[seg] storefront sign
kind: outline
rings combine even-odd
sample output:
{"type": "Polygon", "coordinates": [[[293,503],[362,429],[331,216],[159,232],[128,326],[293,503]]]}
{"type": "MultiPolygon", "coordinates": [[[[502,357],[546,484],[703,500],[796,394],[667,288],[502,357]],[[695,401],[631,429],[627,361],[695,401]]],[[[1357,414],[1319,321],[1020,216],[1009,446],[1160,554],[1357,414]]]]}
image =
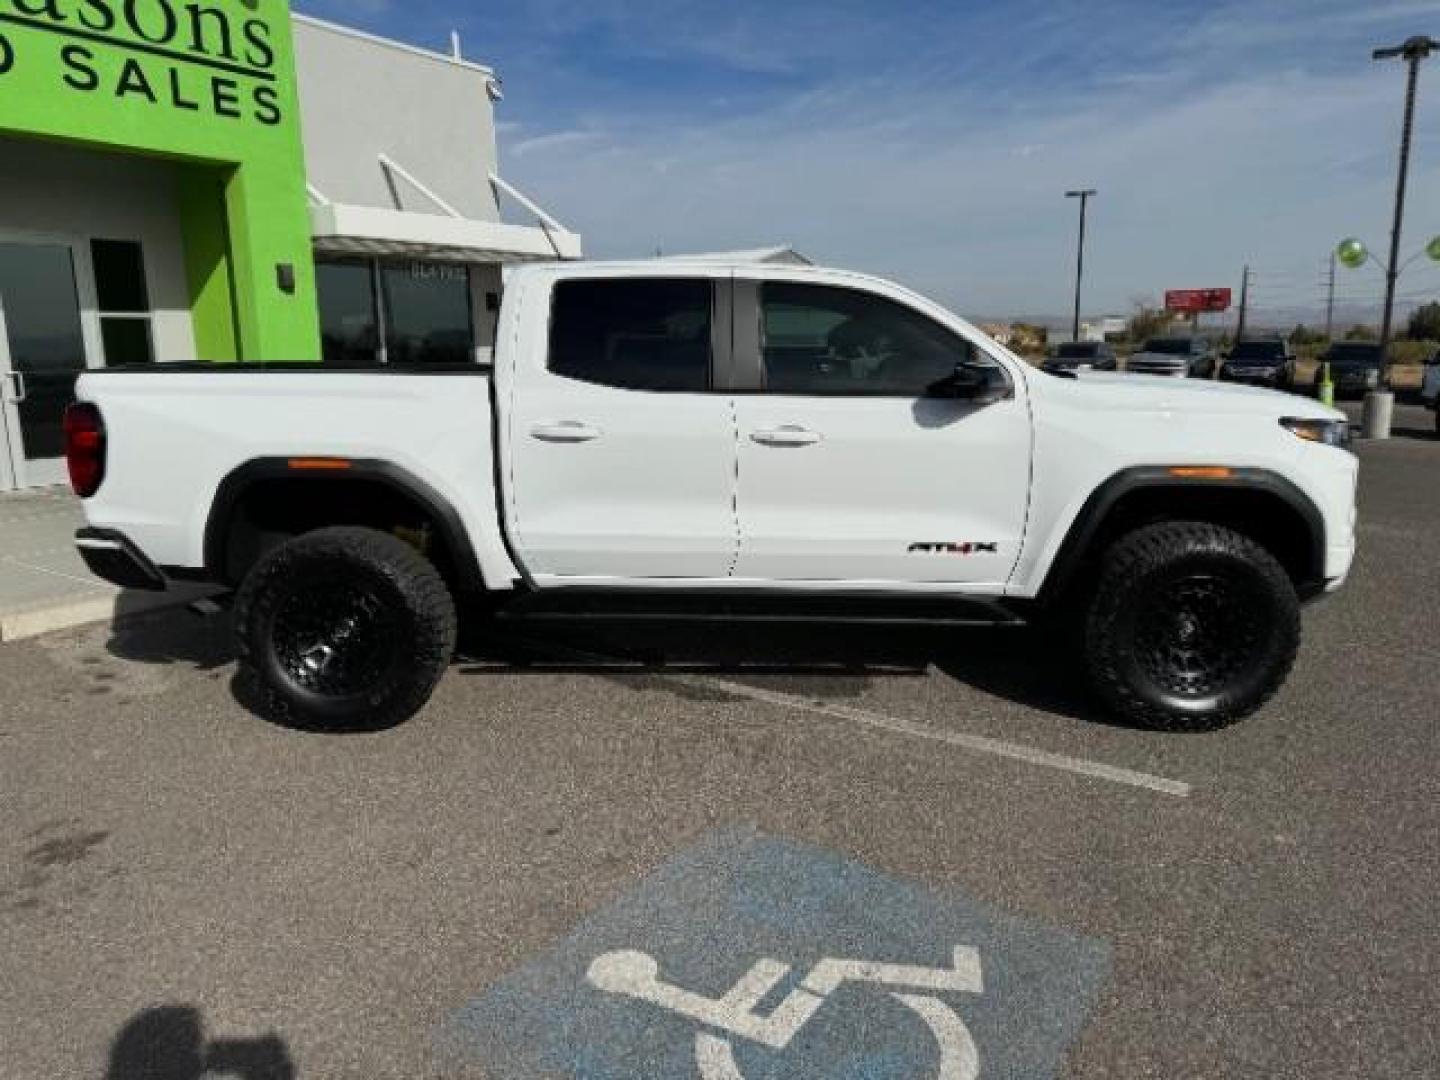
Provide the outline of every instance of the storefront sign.
{"type": "Polygon", "coordinates": [[[213,0],[0,0],[0,78],[13,77],[31,67],[47,81],[53,93],[99,95],[119,101],[273,127],[284,120],[284,99],[278,85],[275,17],[289,18],[283,5],[271,3],[272,17],[261,13],[261,0],[222,3],[213,0]]]}

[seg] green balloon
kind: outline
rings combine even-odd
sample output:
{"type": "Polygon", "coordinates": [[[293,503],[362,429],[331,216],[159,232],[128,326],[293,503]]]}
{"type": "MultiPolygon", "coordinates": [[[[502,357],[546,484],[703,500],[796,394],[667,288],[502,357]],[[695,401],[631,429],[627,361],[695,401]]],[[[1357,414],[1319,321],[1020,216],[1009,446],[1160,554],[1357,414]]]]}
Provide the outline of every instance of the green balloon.
{"type": "Polygon", "coordinates": [[[1431,240],[1426,249],[1428,256],[1435,261],[1440,262],[1440,235],[1431,240]]]}
{"type": "Polygon", "coordinates": [[[1364,243],[1357,239],[1351,238],[1342,242],[1337,249],[1337,254],[1340,261],[1344,266],[1350,269],[1357,269],[1363,266],[1369,257],[1369,252],[1364,243]]]}

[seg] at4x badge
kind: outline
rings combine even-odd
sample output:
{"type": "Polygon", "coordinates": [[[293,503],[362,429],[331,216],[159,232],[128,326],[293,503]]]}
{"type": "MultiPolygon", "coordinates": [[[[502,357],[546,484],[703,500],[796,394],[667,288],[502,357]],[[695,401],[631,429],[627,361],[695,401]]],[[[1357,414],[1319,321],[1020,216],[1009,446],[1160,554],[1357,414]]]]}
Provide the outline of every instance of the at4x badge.
{"type": "Polygon", "coordinates": [[[909,554],[925,554],[967,556],[978,555],[997,555],[1001,552],[999,543],[949,542],[939,543],[917,543],[910,545],[909,554]]]}

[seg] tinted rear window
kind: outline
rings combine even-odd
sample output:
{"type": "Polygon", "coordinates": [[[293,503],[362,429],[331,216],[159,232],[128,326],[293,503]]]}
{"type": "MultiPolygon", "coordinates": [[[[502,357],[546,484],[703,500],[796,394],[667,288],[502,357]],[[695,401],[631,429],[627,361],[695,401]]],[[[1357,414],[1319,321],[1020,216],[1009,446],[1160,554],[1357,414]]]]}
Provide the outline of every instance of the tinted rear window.
{"type": "Polygon", "coordinates": [[[1059,345],[1056,350],[1055,356],[1060,359],[1090,359],[1098,357],[1101,353],[1101,347],[1095,343],[1071,343],[1059,345]]]}
{"type": "Polygon", "coordinates": [[[590,383],[641,391],[704,392],[710,387],[713,287],[709,281],[693,279],[570,280],[557,284],[553,297],[549,368],[554,374],[590,383]]]}

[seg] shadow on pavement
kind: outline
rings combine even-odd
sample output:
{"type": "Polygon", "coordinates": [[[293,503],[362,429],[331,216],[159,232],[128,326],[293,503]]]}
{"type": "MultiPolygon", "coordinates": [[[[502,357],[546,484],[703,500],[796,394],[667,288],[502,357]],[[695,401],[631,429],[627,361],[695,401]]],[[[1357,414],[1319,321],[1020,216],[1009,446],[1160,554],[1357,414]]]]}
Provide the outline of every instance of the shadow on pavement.
{"type": "MultiPolygon", "coordinates": [[[[1057,634],[1037,629],[1000,629],[910,626],[758,625],[738,623],[674,623],[592,624],[581,622],[513,623],[471,613],[463,618],[454,671],[467,676],[575,673],[599,677],[636,692],[661,692],[692,701],[728,701],[724,688],[676,676],[706,676],[773,691],[836,702],[860,699],[878,680],[919,679],[934,670],[985,693],[1030,708],[1090,723],[1115,725],[1092,697],[1079,660],[1078,645],[1057,634]]],[[[183,609],[117,622],[107,646],[117,658],[145,664],[187,665],[203,673],[219,670],[236,659],[229,614],[201,617],[183,609]]],[[[262,693],[251,678],[238,671],[229,686],[235,702],[252,715],[266,717],[262,693]]],[[[376,735],[375,728],[338,729],[283,725],[310,734],[376,735]]]]}
{"type": "Polygon", "coordinates": [[[581,623],[518,625],[478,621],[465,627],[456,669],[467,675],[576,673],[598,676],[638,691],[663,690],[686,699],[725,700],[724,689],[674,678],[685,675],[699,675],[820,700],[858,699],[875,681],[924,677],[932,669],[983,692],[1025,706],[1089,723],[1116,724],[1092,698],[1075,645],[1057,633],[1034,629],[991,629],[810,625],[779,628],[737,624],[651,623],[599,628],[581,623]]]}
{"type": "Polygon", "coordinates": [[[233,661],[235,657],[229,614],[201,616],[186,608],[174,608],[158,611],[144,607],[147,594],[124,593],[119,597],[106,648],[115,658],[151,665],[186,665],[203,672],[213,671],[233,661]]]}
{"type": "Polygon", "coordinates": [[[294,1080],[297,1072],[285,1042],[274,1034],[247,1040],[206,1040],[201,1012],[193,1007],[169,1006],[146,1010],[127,1023],[112,1044],[105,1080],[201,1080],[215,1075],[244,1080],[294,1080]]]}

